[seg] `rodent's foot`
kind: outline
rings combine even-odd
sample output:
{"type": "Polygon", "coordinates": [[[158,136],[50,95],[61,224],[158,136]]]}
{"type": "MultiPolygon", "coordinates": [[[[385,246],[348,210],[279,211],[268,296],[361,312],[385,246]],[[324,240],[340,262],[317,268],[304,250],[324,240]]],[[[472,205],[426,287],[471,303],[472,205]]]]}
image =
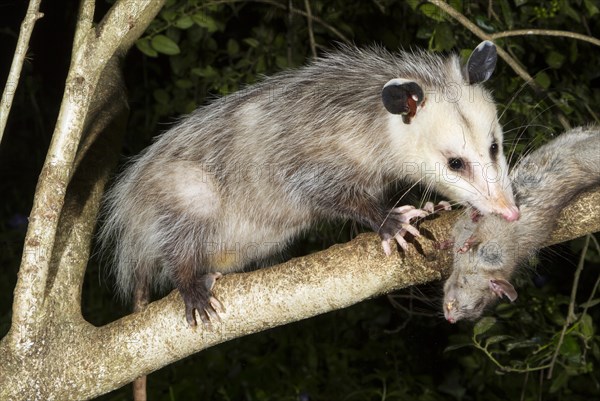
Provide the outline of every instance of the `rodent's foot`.
{"type": "Polygon", "coordinates": [[[223,275],[217,272],[215,273],[208,273],[201,276],[190,286],[184,289],[178,288],[185,304],[185,309],[186,319],[189,325],[195,327],[197,324],[195,312],[196,310],[204,325],[211,326],[211,320],[220,320],[218,313],[225,311],[220,301],[212,295],[212,290],[216,281],[223,275]]]}
{"type": "Polygon", "coordinates": [[[457,249],[456,253],[465,253],[469,251],[473,246],[478,244],[481,242],[476,238],[475,234],[472,234],[462,245],[461,247],[457,249]]]}
{"type": "Polygon", "coordinates": [[[425,210],[415,208],[414,206],[407,205],[399,207],[390,210],[379,230],[379,234],[382,239],[382,246],[385,253],[388,257],[392,254],[391,243],[395,240],[405,251],[408,246],[408,242],[404,239],[404,235],[408,232],[416,237],[421,236],[417,228],[410,224],[411,219],[418,217],[419,218],[425,217],[430,213],[425,210]]]}

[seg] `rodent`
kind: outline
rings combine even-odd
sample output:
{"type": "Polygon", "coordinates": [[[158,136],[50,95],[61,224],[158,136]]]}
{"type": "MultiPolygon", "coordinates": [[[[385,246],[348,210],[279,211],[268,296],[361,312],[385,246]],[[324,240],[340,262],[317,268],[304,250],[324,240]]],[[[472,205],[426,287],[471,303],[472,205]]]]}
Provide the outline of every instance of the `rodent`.
{"type": "Polygon", "coordinates": [[[377,47],[363,49],[346,46],[296,70],[282,72],[194,111],[172,127],[130,163],[118,177],[104,199],[99,237],[105,250],[114,249],[111,263],[120,295],[148,299],[149,288],[177,287],[184,301],[187,323],[196,325],[196,313],[207,324],[223,307],[210,291],[221,274],[238,271],[278,251],[315,222],[324,219],[353,219],[379,233],[385,253],[389,254],[394,241],[404,248],[406,231],[419,235],[410,222],[429,213],[409,206],[386,210],[383,196],[385,188],[400,181],[427,186],[454,201],[472,205],[483,214],[497,213],[510,221],[520,216],[508,183],[506,161],[502,150],[503,134],[491,96],[481,84],[489,78],[496,66],[496,48],[490,41],[481,42],[463,67],[456,55],[444,57],[421,51],[392,53],[377,47]],[[480,172],[481,167],[497,179],[490,181],[480,172]]]}
{"type": "Polygon", "coordinates": [[[483,216],[474,221],[468,211],[454,226],[454,258],[452,275],[445,281],[443,307],[446,320],[453,323],[463,319],[472,320],[479,318],[487,307],[505,295],[511,302],[517,298],[517,292],[510,281],[518,265],[541,248],[552,232],[560,212],[575,196],[595,186],[600,185],[600,125],[586,126],[567,131],[523,158],[510,173],[514,191],[521,215],[518,221],[509,222],[492,215],[483,216]]]}

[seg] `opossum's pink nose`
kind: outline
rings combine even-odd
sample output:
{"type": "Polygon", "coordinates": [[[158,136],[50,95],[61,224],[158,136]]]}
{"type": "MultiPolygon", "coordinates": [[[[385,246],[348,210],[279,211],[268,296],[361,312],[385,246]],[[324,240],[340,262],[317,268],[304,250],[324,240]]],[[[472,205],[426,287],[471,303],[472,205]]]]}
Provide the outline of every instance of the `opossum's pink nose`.
{"type": "Polygon", "coordinates": [[[518,220],[520,216],[520,212],[518,208],[515,206],[511,206],[508,208],[503,210],[501,214],[504,218],[506,220],[510,222],[518,220]]]}

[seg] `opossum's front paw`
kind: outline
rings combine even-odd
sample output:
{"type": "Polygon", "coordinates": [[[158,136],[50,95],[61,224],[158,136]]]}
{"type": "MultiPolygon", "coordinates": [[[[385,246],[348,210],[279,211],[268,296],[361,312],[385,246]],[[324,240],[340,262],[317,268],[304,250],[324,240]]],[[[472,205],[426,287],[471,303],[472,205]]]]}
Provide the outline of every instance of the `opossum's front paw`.
{"type": "Polygon", "coordinates": [[[222,303],[212,295],[212,290],[217,279],[223,275],[220,273],[209,273],[199,277],[192,285],[184,289],[180,288],[181,295],[185,304],[185,308],[186,320],[190,326],[196,326],[197,324],[195,311],[197,311],[200,318],[205,325],[210,326],[212,319],[219,320],[219,313],[224,311],[222,303]]]}
{"type": "Polygon", "coordinates": [[[395,208],[390,210],[379,230],[379,234],[382,239],[382,246],[385,253],[389,257],[392,253],[391,245],[394,240],[406,251],[408,244],[404,237],[407,232],[417,237],[421,236],[417,228],[410,224],[411,219],[426,217],[429,213],[427,210],[417,209],[413,206],[408,205],[395,208]]]}

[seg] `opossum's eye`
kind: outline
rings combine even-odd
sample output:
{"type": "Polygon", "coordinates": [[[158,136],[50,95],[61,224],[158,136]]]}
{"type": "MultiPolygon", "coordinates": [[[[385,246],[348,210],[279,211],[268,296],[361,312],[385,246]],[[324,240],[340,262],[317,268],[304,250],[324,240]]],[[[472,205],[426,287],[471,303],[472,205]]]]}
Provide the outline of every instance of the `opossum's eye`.
{"type": "Polygon", "coordinates": [[[490,151],[491,158],[495,160],[499,150],[499,147],[497,143],[495,142],[491,144],[490,151]]]}
{"type": "Polygon", "coordinates": [[[465,167],[465,165],[464,161],[460,158],[449,158],[448,161],[448,166],[451,170],[455,171],[459,171],[465,167]]]}

